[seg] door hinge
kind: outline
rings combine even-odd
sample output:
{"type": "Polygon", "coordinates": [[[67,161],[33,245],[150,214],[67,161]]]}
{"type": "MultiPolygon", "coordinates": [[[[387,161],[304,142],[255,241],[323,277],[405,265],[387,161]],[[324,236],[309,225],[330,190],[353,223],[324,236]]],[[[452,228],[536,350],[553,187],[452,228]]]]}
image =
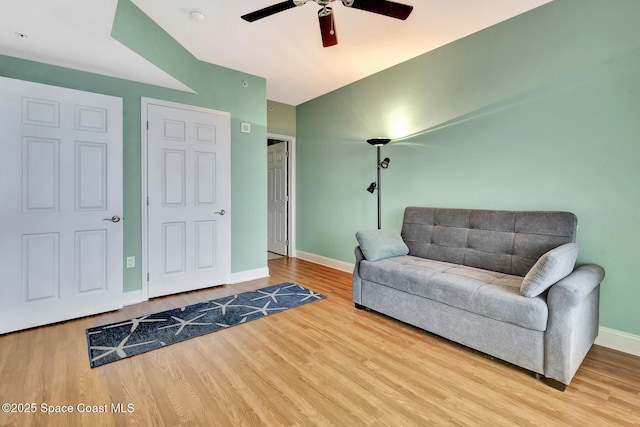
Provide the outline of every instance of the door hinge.
{"type": "Polygon", "coordinates": [[[149,127],[149,121],[146,121],[146,128],[148,131],[149,127]]]}
{"type": "Polygon", "coordinates": [[[149,282],[150,278],[150,276],[148,272],[147,274],[147,282],[149,282]]]}
{"type": "Polygon", "coordinates": [[[147,206],[149,206],[149,198],[147,195],[146,202],[147,206]]]}
{"type": "Polygon", "coordinates": [[[285,243],[286,246],[289,246],[289,240],[286,240],[285,243]]]}

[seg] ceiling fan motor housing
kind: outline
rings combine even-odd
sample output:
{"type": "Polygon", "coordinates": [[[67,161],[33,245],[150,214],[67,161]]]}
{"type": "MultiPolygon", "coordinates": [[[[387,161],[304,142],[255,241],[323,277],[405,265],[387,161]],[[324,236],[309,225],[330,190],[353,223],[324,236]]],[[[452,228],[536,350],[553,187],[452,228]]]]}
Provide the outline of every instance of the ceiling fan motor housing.
{"type": "Polygon", "coordinates": [[[327,16],[332,14],[333,9],[331,7],[327,6],[324,7],[318,11],[318,16],[321,17],[327,16]]]}

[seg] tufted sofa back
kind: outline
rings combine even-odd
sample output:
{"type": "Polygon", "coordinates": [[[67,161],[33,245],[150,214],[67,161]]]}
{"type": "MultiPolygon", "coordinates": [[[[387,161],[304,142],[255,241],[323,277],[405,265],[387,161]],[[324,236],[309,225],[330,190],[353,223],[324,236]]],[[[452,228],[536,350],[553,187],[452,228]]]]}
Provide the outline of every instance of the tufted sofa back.
{"type": "Polygon", "coordinates": [[[409,255],[485,269],[520,276],[524,276],[540,257],[549,250],[566,243],[575,242],[577,226],[577,218],[573,213],[554,211],[510,211],[457,209],[422,207],[406,207],[401,236],[409,248],[409,255]]]}

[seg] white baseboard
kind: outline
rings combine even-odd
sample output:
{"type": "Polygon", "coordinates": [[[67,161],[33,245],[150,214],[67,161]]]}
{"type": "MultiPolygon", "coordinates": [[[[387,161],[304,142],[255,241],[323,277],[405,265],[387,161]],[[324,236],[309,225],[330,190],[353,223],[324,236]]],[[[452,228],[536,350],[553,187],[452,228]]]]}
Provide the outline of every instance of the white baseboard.
{"type": "Polygon", "coordinates": [[[640,356],[640,336],[600,326],[599,329],[599,335],[596,340],[595,344],[638,356],[640,356]]]}
{"type": "Polygon", "coordinates": [[[354,264],[314,254],[298,250],[296,252],[296,257],[307,261],[322,265],[350,273],[353,272],[354,264]]]}
{"type": "Polygon", "coordinates": [[[142,289],[123,293],[123,306],[133,305],[136,304],[147,301],[148,299],[144,297],[142,289]]]}
{"type": "MultiPolygon", "coordinates": [[[[230,280],[230,284],[233,284],[248,281],[262,278],[269,277],[269,271],[268,267],[239,272],[231,274],[230,280]]],[[[142,290],[132,291],[124,292],[123,297],[123,306],[126,306],[141,303],[149,300],[144,295],[142,290]]]]}
{"type": "MultiPolygon", "coordinates": [[[[638,356],[640,356],[640,336],[601,326],[599,328],[599,335],[596,340],[595,344],[638,356]]],[[[354,268],[354,264],[298,250],[294,253],[297,258],[339,270],[351,273],[354,268]]],[[[269,267],[232,273],[230,283],[232,284],[269,277],[269,267]]],[[[147,301],[143,294],[142,290],[125,292],[123,296],[123,305],[127,306],[147,301]]]]}
{"type": "MultiPolygon", "coordinates": [[[[600,326],[599,329],[599,335],[594,343],[599,345],[634,355],[640,356],[640,336],[600,326]]],[[[298,250],[295,255],[299,258],[311,262],[339,270],[351,273],[354,268],[354,264],[298,250]]]]}
{"type": "Polygon", "coordinates": [[[239,272],[233,273],[231,275],[230,284],[234,284],[263,278],[270,276],[268,267],[263,267],[265,268],[261,268],[239,272]]]}

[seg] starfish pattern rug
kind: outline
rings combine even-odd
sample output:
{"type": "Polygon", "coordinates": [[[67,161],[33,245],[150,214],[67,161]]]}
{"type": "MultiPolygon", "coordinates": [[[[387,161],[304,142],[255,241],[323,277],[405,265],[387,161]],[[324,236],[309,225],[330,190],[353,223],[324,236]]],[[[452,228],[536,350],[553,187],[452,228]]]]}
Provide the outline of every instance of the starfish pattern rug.
{"type": "Polygon", "coordinates": [[[147,315],[140,317],[87,329],[86,334],[88,345],[89,360],[92,368],[156,349],[188,339],[233,326],[327,297],[292,282],[280,284],[204,302],[147,315]]]}

